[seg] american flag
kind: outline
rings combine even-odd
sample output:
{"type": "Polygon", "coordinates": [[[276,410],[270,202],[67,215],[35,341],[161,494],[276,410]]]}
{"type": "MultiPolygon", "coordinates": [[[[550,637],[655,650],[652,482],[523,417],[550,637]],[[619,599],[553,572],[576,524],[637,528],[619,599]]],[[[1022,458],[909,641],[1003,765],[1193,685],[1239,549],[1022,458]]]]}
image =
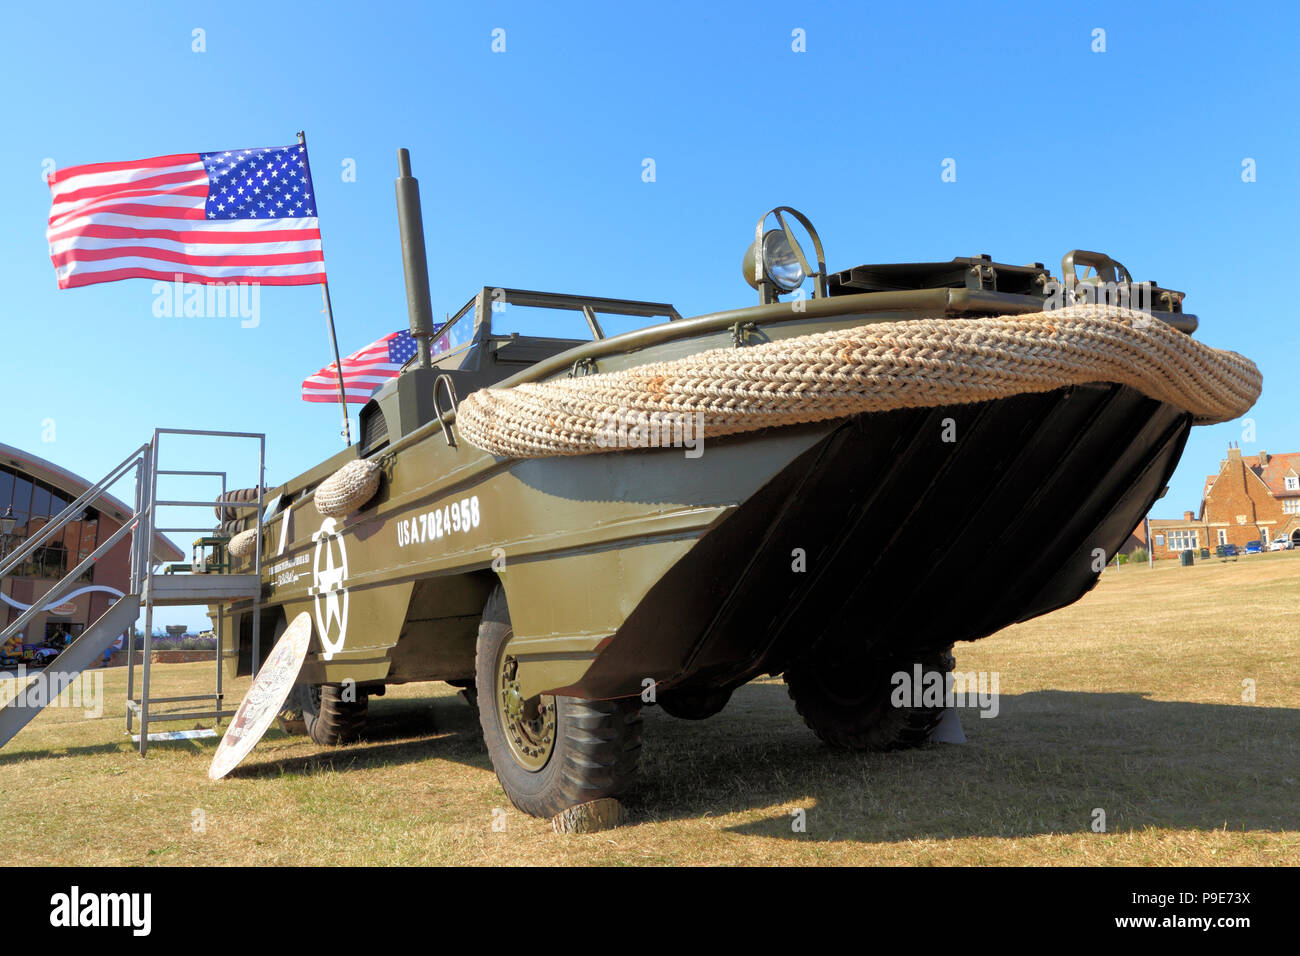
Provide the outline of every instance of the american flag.
{"type": "MultiPolygon", "coordinates": [[[[397,376],[404,364],[417,353],[416,343],[409,330],[402,330],[387,335],[343,359],[343,378],[346,401],[350,403],[366,403],[376,389],[386,381],[397,376]]],[[[304,381],[302,385],[302,399],[311,402],[334,402],[338,400],[338,376],[335,364],[332,363],[304,381]]]]}
{"type": "Polygon", "coordinates": [[[49,176],[52,201],[47,238],[60,289],[130,278],[143,278],[211,283],[251,280],[266,285],[323,284],[325,276],[316,202],[305,145],[297,145],[166,156],[134,161],[81,165],[59,170],[49,176]]]}

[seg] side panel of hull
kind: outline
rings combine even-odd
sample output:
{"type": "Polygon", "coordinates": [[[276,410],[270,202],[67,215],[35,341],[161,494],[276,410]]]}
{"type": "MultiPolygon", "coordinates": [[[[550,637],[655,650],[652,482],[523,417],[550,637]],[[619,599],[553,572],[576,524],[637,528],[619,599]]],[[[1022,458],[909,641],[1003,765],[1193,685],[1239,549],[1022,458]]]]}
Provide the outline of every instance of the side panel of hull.
{"type": "Polygon", "coordinates": [[[1191,423],[1186,414],[1122,387],[1097,385],[974,405],[859,416],[806,454],[708,536],[654,588],[589,671],[568,690],[596,698],[637,694],[647,676],[668,687],[734,684],[784,667],[825,642],[838,642],[858,654],[890,658],[980,637],[1072,602],[1094,586],[1103,563],[1120,546],[1160,493],[1178,460],[1191,423]]]}

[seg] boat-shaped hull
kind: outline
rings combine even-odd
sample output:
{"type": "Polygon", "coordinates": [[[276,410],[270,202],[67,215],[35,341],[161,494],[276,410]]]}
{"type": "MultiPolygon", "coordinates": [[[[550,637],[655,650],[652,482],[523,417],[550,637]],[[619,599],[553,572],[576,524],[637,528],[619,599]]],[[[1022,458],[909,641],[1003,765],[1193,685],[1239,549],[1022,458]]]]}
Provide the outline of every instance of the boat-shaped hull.
{"type": "Polygon", "coordinates": [[[1124,387],[1096,385],[971,405],[864,415],[840,424],[705,535],[648,593],[571,693],[600,697],[636,693],[648,676],[670,689],[734,686],[764,673],[779,674],[804,655],[820,650],[893,661],[909,661],[959,641],[974,640],[1075,601],[1094,585],[1108,557],[1114,554],[1166,486],[1189,432],[1190,415],[1124,387]]]}
{"type": "MultiPolygon", "coordinates": [[[[817,648],[839,645],[855,654],[894,659],[980,637],[1078,599],[1168,483],[1192,422],[1192,415],[1121,385],[1087,384],[984,402],[881,412],[705,439],[700,449],[654,447],[530,459],[498,458],[457,437],[455,423],[435,420],[360,450],[383,471],[377,494],[354,513],[327,520],[314,508],[311,491],[357,453],[343,452],[276,490],[263,528],[264,610],[259,655],[266,655],[279,628],[303,610],[312,614],[317,635],[300,679],[313,685],[351,681],[370,686],[421,680],[472,681],[480,615],[494,587],[505,587],[513,628],[509,649],[524,697],[547,693],[602,699],[640,695],[652,684],[664,690],[733,687],[759,674],[780,672],[817,648]]],[[[942,290],[858,295],[815,301],[798,311],[769,306],[673,322],[557,355],[502,383],[556,380],[592,361],[605,371],[732,345],[741,321],[755,326],[760,341],[910,318],[999,314],[1034,307],[1025,297],[942,290]]],[[[366,409],[397,420],[433,390],[435,370],[414,370],[366,409]]],[[[223,623],[224,653],[233,672],[251,670],[251,614],[237,605],[223,623]]],[[[1192,329],[1196,320],[1179,314],[1165,317],[1192,329]]]]}

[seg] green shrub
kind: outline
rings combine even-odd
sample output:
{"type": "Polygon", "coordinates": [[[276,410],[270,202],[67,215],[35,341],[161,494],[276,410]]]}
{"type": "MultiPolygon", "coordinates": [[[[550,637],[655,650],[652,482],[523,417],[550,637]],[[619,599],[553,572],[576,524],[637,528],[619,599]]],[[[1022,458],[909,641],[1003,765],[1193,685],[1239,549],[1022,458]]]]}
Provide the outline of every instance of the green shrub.
{"type": "Polygon", "coordinates": [[[1134,549],[1129,558],[1131,562],[1139,564],[1147,564],[1149,559],[1148,552],[1143,548],[1139,547],[1134,549]]]}

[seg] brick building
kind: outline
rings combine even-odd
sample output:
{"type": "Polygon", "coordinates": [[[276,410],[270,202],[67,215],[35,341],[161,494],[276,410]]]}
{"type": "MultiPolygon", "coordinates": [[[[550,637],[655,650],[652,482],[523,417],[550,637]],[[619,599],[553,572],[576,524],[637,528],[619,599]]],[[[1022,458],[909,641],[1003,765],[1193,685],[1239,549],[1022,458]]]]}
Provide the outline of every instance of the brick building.
{"type": "MultiPolygon", "coordinates": [[[[1265,549],[1278,537],[1288,537],[1300,547],[1300,453],[1271,455],[1263,451],[1253,456],[1243,456],[1239,447],[1232,445],[1216,474],[1206,476],[1201,504],[1198,513],[1185,511],[1182,519],[1150,519],[1149,526],[1155,558],[1174,558],[1184,549],[1214,548],[1221,544],[1233,544],[1242,550],[1250,541],[1260,541],[1265,549]]],[[[1143,528],[1134,531],[1139,544],[1143,543],[1143,528]]]]}
{"type": "MultiPolygon", "coordinates": [[[[4,629],[36,600],[76,567],[127,521],[132,509],[107,492],[91,502],[75,519],[54,534],[0,579],[0,630],[4,629]]],[[[0,561],[22,547],[27,537],[40,533],[50,521],[89,488],[93,483],[51,462],[9,445],[0,444],[0,561]]],[[[129,585],[130,534],[126,536],[88,570],[63,602],[36,615],[24,628],[21,643],[37,644],[62,634],[74,638],[89,624],[96,620],[129,585]]],[[[160,533],[154,540],[153,555],[154,561],[179,561],[185,556],[160,533]]]]}

